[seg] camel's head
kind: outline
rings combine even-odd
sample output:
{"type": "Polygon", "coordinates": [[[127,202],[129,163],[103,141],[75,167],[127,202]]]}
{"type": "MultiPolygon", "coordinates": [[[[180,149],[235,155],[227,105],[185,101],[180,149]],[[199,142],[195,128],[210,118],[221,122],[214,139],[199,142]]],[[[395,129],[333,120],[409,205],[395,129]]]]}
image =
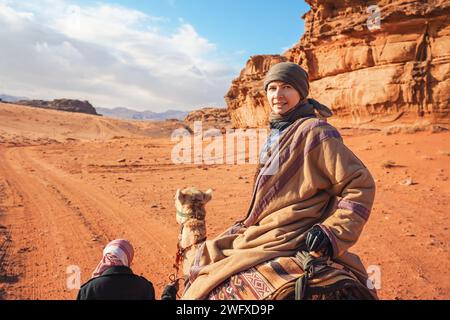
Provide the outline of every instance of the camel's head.
{"type": "Polygon", "coordinates": [[[190,188],[178,189],[175,196],[175,205],[177,212],[176,218],[178,223],[183,224],[187,219],[192,219],[205,220],[205,209],[204,207],[207,202],[211,200],[212,196],[212,189],[208,189],[205,193],[193,187],[190,188]]]}

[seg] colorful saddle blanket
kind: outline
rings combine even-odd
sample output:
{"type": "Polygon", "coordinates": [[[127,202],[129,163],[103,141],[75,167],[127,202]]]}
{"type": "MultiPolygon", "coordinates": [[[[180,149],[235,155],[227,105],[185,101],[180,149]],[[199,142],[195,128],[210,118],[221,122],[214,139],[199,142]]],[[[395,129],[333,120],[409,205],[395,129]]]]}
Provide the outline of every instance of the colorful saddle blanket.
{"type": "MultiPolygon", "coordinates": [[[[217,287],[210,293],[207,299],[212,300],[257,300],[272,299],[277,292],[289,286],[294,286],[297,279],[304,274],[300,261],[293,257],[279,257],[263,263],[234,275],[217,287]]],[[[356,277],[352,272],[341,265],[329,260],[325,264],[321,266],[316,270],[314,278],[308,282],[309,287],[329,287],[343,280],[347,280],[359,283],[356,277]]]]}

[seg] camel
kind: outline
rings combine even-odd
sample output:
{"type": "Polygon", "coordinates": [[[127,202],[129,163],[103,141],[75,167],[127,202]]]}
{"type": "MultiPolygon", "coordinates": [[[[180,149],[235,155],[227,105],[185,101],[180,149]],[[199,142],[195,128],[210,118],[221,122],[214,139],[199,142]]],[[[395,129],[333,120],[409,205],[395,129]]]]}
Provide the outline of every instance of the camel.
{"type": "MultiPolygon", "coordinates": [[[[295,257],[281,257],[262,264],[264,270],[268,270],[267,264],[274,263],[290,267],[291,272],[290,276],[298,280],[287,283],[264,297],[251,297],[256,299],[283,300],[303,299],[312,300],[323,299],[330,300],[363,299],[376,299],[375,295],[358,283],[356,279],[335,265],[326,257],[321,257],[300,250],[295,257]],[[325,294],[321,288],[332,276],[343,279],[332,286],[328,286],[328,290],[325,294]],[[292,265],[293,258],[297,261],[292,265]]],[[[182,279],[186,282],[189,278],[190,269],[193,264],[196,252],[206,239],[206,215],[205,204],[212,199],[212,189],[203,192],[194,187],[183,189],[178,189],[175,196],[176,220],[180,227],[178,246],[175,267],[177,277],[180,265],[182,266],[182,279]]],[[[238,274],[230,277],[228,281],[235,286],[242,283],[242,275],[238,274]]],[[[226,294],[221,294],[219,289],[208,298],[215,299],[230,299],[226,294]]],[[[246,271],[251,273],[257,270],[257,266],[246,271]]],[[[271,276],[275,271],[271,270],[267,275],[271,276]]]]}
{"type": "Polygon", "coordinates": [[[205,204],[212,199],[212,190],[208,189],[205,193],[193,187],[191,188],[187,188],[182,190],[178,189],[175,196],[176,220],[180,227],[176,267],[178,270],[178,266],[182,261],[182,273],[185,280],[186,280],[196,252],[202,242],[206,240],[206,229],[205,214],[206,216],[205,204]]]}

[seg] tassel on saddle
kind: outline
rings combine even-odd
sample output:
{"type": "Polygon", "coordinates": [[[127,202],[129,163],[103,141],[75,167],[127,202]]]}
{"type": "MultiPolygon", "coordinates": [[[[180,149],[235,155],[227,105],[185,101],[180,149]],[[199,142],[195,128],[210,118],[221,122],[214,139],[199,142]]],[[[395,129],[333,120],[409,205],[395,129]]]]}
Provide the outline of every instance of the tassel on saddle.
{"type": "Polygon", "coordinates": [[[298,278],[295,284],[295,300],[302,300],[305,298],[307,289],[308,281],[314,277],[317,267],[321,265],[326,265],[327,261],[328,261],[328,257],[322,257],[316,258],[312,256],[312,255],[305,251],[299,251],[296,255],[296,257],[301,264],[304,271],[304,274],[298,278]]]}

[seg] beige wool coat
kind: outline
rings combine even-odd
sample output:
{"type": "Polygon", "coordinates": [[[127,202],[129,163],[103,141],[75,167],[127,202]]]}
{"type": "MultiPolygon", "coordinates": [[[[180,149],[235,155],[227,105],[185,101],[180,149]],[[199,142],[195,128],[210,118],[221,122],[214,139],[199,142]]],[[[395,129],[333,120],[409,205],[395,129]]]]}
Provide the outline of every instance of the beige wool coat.
{"type": "Polygon", "coordinates": [[[365,268],[357,256],[347,251],[358,239],[369,216],[375,196],[375,183],[369,171],[358,157],[345,146],[338,131],[325,121],[315,118],[300,118],[284,131],[280,138],[278,149],[265,164],[256,181],[250,206],[246,218],[239,222],[214,239],[205,241],[198,251],[190,273],[190,282],[181,299],[205,299],[213,289],[231,276],[265,261],[278,257],[295,255],[298,250],[305,249],[305,239],[307,231],[315,225],[319,225],[330,238],[333,249],[333,260],[351,270],[364,285],[367,278],[365,268]]]}

